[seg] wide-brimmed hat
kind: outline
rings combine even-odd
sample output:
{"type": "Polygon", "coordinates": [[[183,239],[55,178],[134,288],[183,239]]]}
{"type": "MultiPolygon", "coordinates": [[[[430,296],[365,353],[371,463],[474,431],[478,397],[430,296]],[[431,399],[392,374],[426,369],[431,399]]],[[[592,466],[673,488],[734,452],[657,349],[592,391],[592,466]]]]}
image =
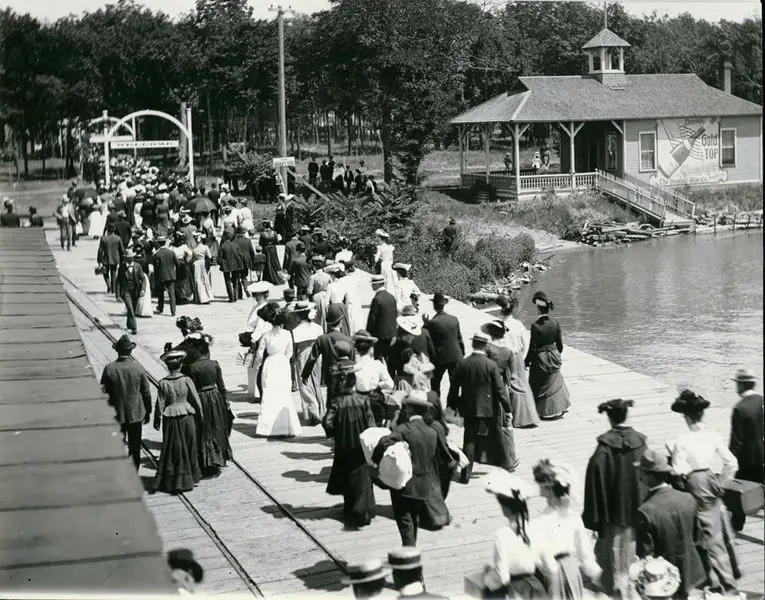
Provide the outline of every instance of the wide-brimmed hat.
{"type": "Polygon", "coordinates": [[[451,298],[439,291],[434,294],[432,299],[432,303],[437,306],[445,306],[451,298]]]}
{"type": "Polygon", "coordinates": [[[184,224],[188,224],[192,222],[192,220],[190,216],[189,215],[185,215],[181,218],[181,222],[184,224]]]}
{"type": "Polygon", "coordinates": [[[326,261],[325,257],[321,255],[315,255],[310,259],[312,264],[324,265],[326,261]]]}
{"type": "Polygon", "coordinates": [[[400,271],[406,273],[408,273],[411,269],[411,264],[398,262],[392,265],[392,269],[396,271],[400,271]]]}
{"type": "Polygon", "coordinates": [[[342,306],[336,304],[332,304],[327,308],[326,317],[326,321],[328,325],[333,326],[340,322],[344,318],[345,314],[342,306]]]}
{"type": "Polygon", "coordinates": [[[270,282],[264,281],[259,281],[251,284],[247,287],[247,291],[252,294],[257,294],[268,293],[274,286],[270,282]]]}
{"type": "Polygon", "coordinates": [[[346,565],[347,576],[341,580],[344,585],[355,585],[384,579],[390,574],[390,570],[383,567],[383,562],[379,559],[374,559],[358,563],[350,563],[346,565]]]}
{"type": "Polygon", "coordinates": [[[669,598],[674,597],[681,585],[681,577],[678,568],[662,557],[647,557],[632,564],[628,569],[629,578],[642,598],[669,598]]]}
{"type": "Polygon", "coordinates": [[[427,396],[427,391],[421,390],[413,390],[402,400],[403,404],[407,404],[424,407],[428,407],[432,405],[431,404],[427,396]]]}
{"type": "Polygon", "coordinates": [[[388,554],[388,566],[394,570],[408,570],[422,567],[421,554],[417,548],[413,547],[404,547],[390,551],[388,554]]]}
{"type": "Polygon", "coordinates": [[[641,456],[639,461],[635,462],[634,466],[644,471],[662,473],[668,473],[672,471],[672,467],[670,466],[668,453],[664,451],[660,451],[649,448],[648,447],[641,456]]]}
{"type": "Polygon", "coordinates": [[[154,238],[154,240],[155,242],[164,244],[167,240],[166,236],[160,235],[154,238]]]}
{"type": "Polygon", "coordinates": [[[161,360],[167,364],[172,363],[180,362],[184,360],[187,354],[184,350],[172,350],[167,352],[160,357],[161,360]]]}
{"type": "Polygon", "coordinates": [[[671,405],[671,411],[685,415],[690,414],[697,413],[704,410],[710,406],[710,402],[705,399],[701,396],[689,389],[684,389],[671,405]]]}
{"type": "Polygon", "coordinates": [[[398,317],[396,321],[398,326],[399,327],[411,335],[418,336],[422,334],[422,320],[416,315],[403,315],[398,317]]]}
{"type": "Polygon", "coordinates": [[[324,267],[324,272],[330,274],[337,273],[345,270],[344,264],[338,262],[334,262],[324,267]]]}
{"type": "Polygon", "coordinates": [[[195,582],[198,583],[202,581],[204,572],[203,568],[195,559],[192,551],[188,549],[176,549],[168,552],[168,564],[171,569],[181,569],[190,573],[193,577],[195,582]]]}
{"type": "Polygon", "coordinates": [[[373,344],[377,342],[378,338],[372,335],[366,330],[362,329],[353,334],[352,339],[355,342],[359,341],[364,342],[368,342],[373,344]]]}
{"type": "Polygon", "coordinates": [[[375,235],[380,236],[378,237],[388,238],[390,237],[389,234],[382,229],[380,228],[379,228],[375,231],[375,235]]]}
{"type": "Polygon", "coordinates": [[[163,192],[167,190],[167,185],[164,183],[160,183],[158,187],[158,191],[163,192]]]}
{"type": "Polygon", "coordinates": [[[385,282],[385,278],[381,275],[372,275],[370,278],[370,283],[373,287],[374,286],[384,285],[385,282]]]}
{"type": "Polygon", "coordinates": [[[756,382],[756,376],[750,369],[742,368],[737,370],[733,378],[733,381],[742,383],[747,382],[756,382]]]}
{"type": "Polygon", "coordinates": [[[300,231],[306,232],[310,232],[311,230],[310,226],[306,225],[302,225],[300,228],[300,231]]]}
{"type": "Polygon", "coordinates": [[[493,470],[486,485],[486,491],[495,495],[510,498],[514,498],[522,501],[526,501],[534,495],[534,487],[518,476],[503,470],[493,470]]]}
{"type": "Polygon", "coordinates": [[[481,327],[481,331],[487,335],[491,337],[498,333],[503,336],[507,329],[504,323],[501,319],[496,319],[485,323],[481,327]]]}
{"type": "Polygon", "coordinates": [[[135,348],[136,344],[131,340],[127,334],[123,334],[113,345],[112,348],[118,352],[122,352],[131,350],[135,348]]]}
{"type": "Polygon", "coordinates": [[[634,405],[634,401],[630,399],[625,400],[620,398],[612,399],[602,403],[598,407],[598,413],[605,413],[609,414],[612,412],[625,410],[634,405]]]}

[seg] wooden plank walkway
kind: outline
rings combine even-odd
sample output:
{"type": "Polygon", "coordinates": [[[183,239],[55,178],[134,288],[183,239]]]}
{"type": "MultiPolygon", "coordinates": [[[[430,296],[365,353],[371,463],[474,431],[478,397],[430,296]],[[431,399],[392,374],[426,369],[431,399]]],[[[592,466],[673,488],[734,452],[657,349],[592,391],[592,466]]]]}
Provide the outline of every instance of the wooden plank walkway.
{"type": "MultiPolygon", "coordinates": [[[[236,458],[281,502],[287,505],[333,553],[343,558],[380,557],[400,544],[387,493],[377,489],[378,517],[362,531],[346,531],[341,521],[341,500],[324,493],[332,458],[331,446],[320,427],[305,427],[303,437],[290,440],[267,440],[254,436],[259,406],[246,400],[246,371],[233,363],[239,349],[236,335],[243,330],[252,304],[247,300],[232,304],[222,301],[206,306],[188,305],[179,307],[178,313],[201,318],[206,330],[216,338],[212,353],[221,364],[237,417],[231,439],[236,458]]],[[[573,407],[564,420],[543,423],[536,429],[514,431],[520,464],[519,475],[531,481],[531,468],[540,458],[553,457],[569,462],[583,478],[586,463],[594,448],[596,436],[608,428],[606,419],[597,413],[597,404],[608,398],[623,397],[637,400],[631,418],[634,427],[648,436],[650,445],[657,448],[686,430],[682,419],[668,410],[677,392],[673,386],[569,347],[564,352],[563,372],[572,395],[573,407]]],[[[469,486],[454,484],[448,500],[454,523],[441,532],[420,532],[419,545],[424,555],[426,581],[431,592],[454,595],[462,592],[464,575],[490,560],[492,534],[503,522],[496,502],[484,490],[484,481],[491,468],[479,466],[469,486]]],[[[225,516],[213,523],[216,531],[240,560],[254,564],[267,558],[252,546],[263,534],[273,541],[266,552],[273,552],[285,565],[272,575],[275,593],[292,578],[305,576],[305,568],[289,568],[298,555],[285,539],[269,535],[272,527],[282,528],[283,515],[276,506],[245,498],[225,481],[230,469],[221,478],[201,484],[190,496],[202,498],[212,512],[225,507],[225,516]]],[[[124,308],[112,297],[105,297],[103,280],[93,275],[97,243],[85,241],[70,253],[56,253],[61,271],[122,328],[124,324],[124,308]]],[[[763,540],[763,513],[750,518],[736,545],[744,574],[739,587],[751,593],[762,594],[765,587],[763,540]]],[[[141,361],[153,355],[155,368],[162,369],[156,362],[166,341],[179,342],[181,337],[169,315],[140,320],[137,340],[147,351],[138,353],[141,361]]],[[[454,301],[446,310],[460,319],[466,340],[490,315],[454,301]]],[[[716,406],[709,409],[706,423],[727,438],[729,423],[729,408],[716,406]]],[[[336,589],[337,575],[329,570],[325,581],[315,578],[304,585],[308,589],[336,589]]],[[[218,300],[225,300],[222,276],[215,269],[212,282],[218,300]]],[[[544,505],[540,497],[531,501],[531,519],[544,505]]],[[[327,566],[320,563],[306,567],[313,574],[327,566]]],[[[183,535],[178,531],[161,531],[163,536],[183,535]]],[[[459,439],[462,433],[453,427],[452,435],[459,439]]],[[[368,276],[360,272],[361,288],[368,276]]],[[[49,233],[49,240],[55,248],[57,240],[49,233]]],[[[366,304],[372,291],[366,291],[366,304]]]]}
{"type": "Polygon", "coordinates": [[[142,502],[143,490],[126,456],[113,415],[95,379],[55,268],[55,262],[42,231],[2,229],[0,235],[0,455],[0,585],[3,594],[59,592],[170,592],[174,591],[153,517],[142,502]]]}

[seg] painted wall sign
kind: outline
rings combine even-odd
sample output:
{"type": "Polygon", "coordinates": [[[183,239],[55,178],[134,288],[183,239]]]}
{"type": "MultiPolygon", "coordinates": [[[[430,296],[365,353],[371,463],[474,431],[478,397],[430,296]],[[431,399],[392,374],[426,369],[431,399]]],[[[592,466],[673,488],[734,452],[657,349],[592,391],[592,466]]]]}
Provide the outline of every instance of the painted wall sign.
{"type": "Polygon", "coordinates": [[[661,119],[657,121],[657,157],[658,167],[657,174],[651,177],[651,183],[655,185],[686,185],[720,183],[727,181],[728,171],[720,167],[719,118],[688,118],[686,119],[661,119]]]}

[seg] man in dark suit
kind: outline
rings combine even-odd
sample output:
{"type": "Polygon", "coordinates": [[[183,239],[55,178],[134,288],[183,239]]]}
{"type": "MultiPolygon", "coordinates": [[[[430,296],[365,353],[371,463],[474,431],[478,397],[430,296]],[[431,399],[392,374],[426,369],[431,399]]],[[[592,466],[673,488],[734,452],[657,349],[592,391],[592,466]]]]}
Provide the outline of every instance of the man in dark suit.
{"type": "Polygon", "coordinates": [[[696,514],[696,501],[690,494],[679,491],[670,486],[668,481],[671,471],[667,454],[648,448],[635,465],[640,471],[641,479],[647,490],[647,497],[639,508],[636,523],[636,554],[640,557],[660,556],[678,568],[682,581],[680,595],[686,595],[694,588],[702,584],[706,578],[704,566],[696,548],[698,525],[696,514]]]}
{"type": "Polygon", "coordinates": [[[157,291],[158,300],[156,314],[162,314],[164,307],[164,294],[166,289],[169,297],[171,315],[175,317],[176,311],[175,282],[177,277],[178,260],[174,251],[169,248],[169,243],[164,236],[158,236],[156,240],[158,248],[152,258],[154,268],[155,284],[157,291]]]}
{"type": "Polygon", "coordinates": [[[334,383],[331,373],[333,367],[339,358],[336,346],[340,341],[346,343],[351,348],[348,358],[355,359],[353,350],[354,344],[350,337],[339,331],[345,313],[340,305],[330,305],[327,310],[326,319],[328,332],[317,337],[314,343],[309,357],[304,366],[301,376],[302,381],[306,385],[316,362],[321,356],[322,360],[322,375],[327,387],[327,410],[336,394],[334,383]]]}
{"type": "Polygon", "coordinates": [[[391,433],[380,440],[373,453],[372,459],[375,464],[379,464],[387,448],[402,440],[408,444],[411,458],[413,474],[411,478],[401,490],[391,490],[391,499],[393,511],[402,541],[402,546],[416,546],[419,522],[427,501],[434,505],[442,505],[441,510],[445,510],[438,474],[437,461],[442,453],[449,454],[448,449],[433,428],[424,422],[423,418],[430,405],[425,391],[413,390],[403,401],[403,408],[409,415],[408,422],[398,425],[391,433]]]}
{"type": "MultiPolygon", "coordinates": [[[[291,273],[292,262],[296,254],[296,245],[300,242],[298,232],[293,232],[291,239],[286,242],[285,247],[283,265],[283,270],[288,273],[291,273]]],[[[293,286],[293,282],[291,279],[288,285],[293,286]]]]}
{"type": "Polygon", "coordinates": [[[149,423],[152,407],[149,379],[144,368],[129,356],[136,345],[127,335],[123,335],[113,346],[119,356],[116,361],[105,366],[101,379],[102,390],[108,395],[108,402],[116,411],[116,419],[120,424],[123,440],[127,442],[129,454],[137,470],[139,468],[142,433],[142,425],[149,423]]]}
{"type": "Polygon", "coordinates": [[[218,264],[223,275],[226,287],[229,302],[232,303],[236,302],[238,298],[238,291],[241,284],[239,280],[241,271],[246,268],[242,251],[235,240],[233,232],[229,229],[225,229],[223,233],[222,239],[218,254],[218,264]]]}
{"type": "Polygon", "coordinates": [[[448,299],[442,292],[435,292],[432,302],[436,313],[424,326],[431,336],[435,350],[433,361],[435,369],[431,382],[431,389],[441,395],[441,384],[444,374],[448,372],[451,381],[456,364],[464,357],[464,344],[461,333],[459,322],[455,317],[444,312],[448,299]]]}
{"type": "Polygon", "coordinates": [[[316,160],[315,155],[312,155],[310,161],[308,165],[308,177],[310,185],[316,186],[319,172],[319,166],[316,160]]]}
{"type": "Polygon", "coordinates": [[[236,234],[234,241],[240,253],[242,261],[242,269],[240,269],[236,289],[237,298],[241,300],[244,294],[250,298],[250,292],[246,290],[249,285],[250,273],[254,267],[255,261],[255,250],[252,241],[249,237],[245,228],[240,226],[236,229],[236,234]]]}
{"type": "Polygon", "coordinates": [[[453,373],[447,403],[448,407],[459,412],[464,421],[463,450],[470,463],[463,472],[462,477],[464,483],[468,482],[471,475],[477,447],[488,455],[490,463],[510,471],[516,470],[519,461],[516,458],[511,426],[511,403],[498,366],[486,356],[486,350],[489,340],[487,336],[479,333],[472,338],[473,353],[459,362],[453,373]]]}
{"type": "MultiPolygon", "coordinates": [[[[397,304],[394,296],[384,289],[385,280],[382,275],[372,275],[371,280],[371,285],[375,294],[371,302],[366,326],[366,330],[374,337],[379,338],[374,347],[374,359],[383,360],[387,363],[390,350],[394,342],[397,329],[397,304]]],[[[393,375],[393,365],[388,363],[388,371],[393,375]]]]}
{"type": "Polygon", "coordinates": [[[119,266],[125,253],[125,247],[120,237],[115,232],[115,227],[110,224],[106,226],[106,235],[101,238],[99,245],[97,256],[97,261],[103,271],[103,277],[107,287],[107,293],[116,293],[116,273],[119,266]]]}
{"type": "Polygon", "coordinates": [[[318,253],[313,252],[313,237],[311,233],[311,229],[308,225],[303,225],[300,229],[300,234],[298,238],[305,245],[306,249],[306,253],[310,256],[316,255],[318,253]]]}
{"type": "Polygon", "coordinates": [[[334,255],[325,236],[325,232],[319,228],[312,234],[312,250],[313,254],[321,255],[329,258],[334,256],[334,255]]]}
{"type": "Polygon", "coordinates": [[[132,228],[126,217],[126,214],[124,210],[117,211],[117,219],[114,225],[115,229],[115,233],[122,239],[123,246],[127,247],[130,241],[132,234],[132,228]]]}
{"type": "Polygon", "coordinates": [[[302,242],[298,241],[295,250],[295,254],[292,260],[291,268],[289,272],[290,276],[290,283],[296,291],[297,297],[300,300],[306,299],[311,276],[313,271],[306,255],[306,250],[305,246],[302,242]]]}
{"type": "Polygon", "coordinates": [[[123,261],[120,265],[117,276],[117,286],[122,299],[125,305],[127,313],[127,328],[134,336],[137,332],[137,324],[135,314],[136,307],[144,291],[144,274],[140,266],[134,262],[135,254],[130,248],[124,254],[123,261]]]}

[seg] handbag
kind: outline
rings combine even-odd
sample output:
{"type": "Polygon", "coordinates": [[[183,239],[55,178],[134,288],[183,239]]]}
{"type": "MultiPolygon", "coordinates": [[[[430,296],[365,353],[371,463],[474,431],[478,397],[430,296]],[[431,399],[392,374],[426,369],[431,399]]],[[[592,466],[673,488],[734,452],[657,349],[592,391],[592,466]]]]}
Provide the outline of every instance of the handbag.
{"type": "Polygon", "coordinates": [[[369,427],[360,434],[359,437],[364,455],[367,463],[371,465],[373,464],[372,457],[374,450],[381,439],[390,433],[390,429],[383,427],[369,427]]]}
{"type": "Polygon", "coordinates": [[[378,469],[378,477],[382,483],[393,489],[400,490],[411,480],[413,473],[413,467],[409,448],[407,443],[402,441],[394,444],[388,448],[380,462],[378,469]]]}
{"type": "Polygon", "coordinates": [[[95,275],[102,275],[104,272],[104,267],[100,264],[96,266],[94,270],[95,271],[95,275]]]}

